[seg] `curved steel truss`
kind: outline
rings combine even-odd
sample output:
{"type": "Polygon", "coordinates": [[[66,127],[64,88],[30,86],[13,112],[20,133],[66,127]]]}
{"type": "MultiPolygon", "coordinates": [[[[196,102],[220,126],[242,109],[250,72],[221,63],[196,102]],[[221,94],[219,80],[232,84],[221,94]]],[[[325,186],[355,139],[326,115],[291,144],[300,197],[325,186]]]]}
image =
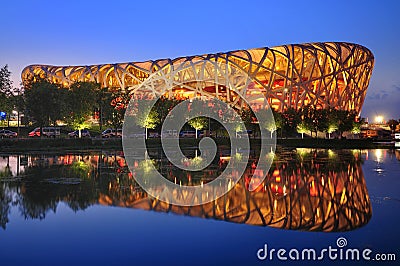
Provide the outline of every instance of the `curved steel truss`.
{"type": "MultiPolygon", "coordinates": [[[[275,110],[281,111],[291,108],[298,109],[306,105],[312,105],[318,108],[326,108],[330,107],[339,109],[360,111],[364,100],[374,64],[374,57],[370,50],[360,45],[348,43],[331,42],[329,43],[314,43],[285,45],[276,47],[233,51],[224,53],[209,54],[151,61],[87,66],[61,66],[35,65],[27,66],[22,72],[22,79],[24,83],[36,75],[46,78],[52,82],[67,86],[77,81],[90,81],[97,82],[106,87],[124,90],[133,90],[152,74],[160,70],[167,74],[183,67],[187,69],[183,78],[187,82],[184,87],[173,88],[173,96],[182,97],[190,97],[196,94],[210,94],[222,98],[228,102],[235,101],[231,96],[229,87],[219,86],[216,81],[205,84],[201,87],[197,85],[192,85],[199,73],[196,73],[196,68],[186,67],[200,61],[210,62],[214,65],[239,68],[245,72],[253,81],[247,89],[247,93],[262,92],[275,110]]],[[[205,74],[211,70],[204,66],[203,70],[205,74]]]]}

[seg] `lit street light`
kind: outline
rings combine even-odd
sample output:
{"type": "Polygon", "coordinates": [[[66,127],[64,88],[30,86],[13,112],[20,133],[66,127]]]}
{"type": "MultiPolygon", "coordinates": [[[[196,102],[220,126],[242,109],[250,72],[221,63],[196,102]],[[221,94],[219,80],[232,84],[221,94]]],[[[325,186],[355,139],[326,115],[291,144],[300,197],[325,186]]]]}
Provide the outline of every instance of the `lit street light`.
{"type": "Polygon", "coordinates": [[[384,122],[384,117],[381,115],[377,115],[375,118],[375,123],[378,124],[383,124],[384,122]]]}

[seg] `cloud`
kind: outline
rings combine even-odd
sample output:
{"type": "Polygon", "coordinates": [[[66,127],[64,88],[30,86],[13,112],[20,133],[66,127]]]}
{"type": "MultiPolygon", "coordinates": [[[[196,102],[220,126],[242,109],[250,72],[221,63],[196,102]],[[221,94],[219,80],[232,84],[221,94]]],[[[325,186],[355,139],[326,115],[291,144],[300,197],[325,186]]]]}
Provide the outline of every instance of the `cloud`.
{"type": "Polygon", "coordinates": [[[368,99],[373,100],[380,100],[381,98],[381,97],[380,93],[372,93],[372,95],[367,96],[368,99]]]}

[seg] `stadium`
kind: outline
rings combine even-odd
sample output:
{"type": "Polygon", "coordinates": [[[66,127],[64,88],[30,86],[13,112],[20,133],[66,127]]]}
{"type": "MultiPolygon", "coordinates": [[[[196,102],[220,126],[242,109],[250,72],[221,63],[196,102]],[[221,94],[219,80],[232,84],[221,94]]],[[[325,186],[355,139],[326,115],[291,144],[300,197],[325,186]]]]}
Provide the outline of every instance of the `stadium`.
{"type": "Polygon", "coordinates": [[[26,67],[21,73],[24,85],[36,75],[66,87],[77,81],[88,81],[100,83],[104,87],[131,92],[137,88],[147,79],[158,73],[164,76],[166,80],[170,79],[174,81],[168,90],[167,96],[186,99],[193,97],[216,97],[239,108],[243,104],[239,98],[244,97],[252,98],[252,109],[262,108],[266,106],[265,99],[274,110],[282,112],[290,108],[297,110],[305,106],[310,105],[318,109],[331,108],[343,110],[354,110],[360,114],[366,94],[374,63],[374,57],[371,51],[365,47],[357,44],[338,42],[291,44],[274,47],[232,51],[228,52],[181,57],[173,59],[164,59],[136,62],[82,66],[66,66],[32,65],[26,67]],[[251,82],[238,89],[220,81],[221,77],[228,74],[234,79],[246,75],[251,82]]]}

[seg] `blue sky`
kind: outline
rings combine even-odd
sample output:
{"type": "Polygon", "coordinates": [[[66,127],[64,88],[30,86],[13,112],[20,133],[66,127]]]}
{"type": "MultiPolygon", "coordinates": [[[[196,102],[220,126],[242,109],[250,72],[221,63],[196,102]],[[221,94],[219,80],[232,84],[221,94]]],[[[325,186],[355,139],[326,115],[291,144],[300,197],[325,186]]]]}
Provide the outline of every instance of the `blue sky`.
{"type": "Polygon", "coordinates": [[[19,86],[21,69],[30,64],[77,65],[135,61],[190,55],[295,43],[333,41],[342,41],[358,43],[369,48],[375,54],[375,66],[365,102],[363,107],[362,116],[372,119],[376,114],[382,114],[387,118],[400,118],[400,22],[398,18],[400,7],[399,1],[330,1],[328,5],[321,1],[188,1],[74,1],[55,1],[37,0],[35,1],[5,1],[1,4],[0,15],[0,66],[8,64],[13,74],[14,85],[19,86]]]}

